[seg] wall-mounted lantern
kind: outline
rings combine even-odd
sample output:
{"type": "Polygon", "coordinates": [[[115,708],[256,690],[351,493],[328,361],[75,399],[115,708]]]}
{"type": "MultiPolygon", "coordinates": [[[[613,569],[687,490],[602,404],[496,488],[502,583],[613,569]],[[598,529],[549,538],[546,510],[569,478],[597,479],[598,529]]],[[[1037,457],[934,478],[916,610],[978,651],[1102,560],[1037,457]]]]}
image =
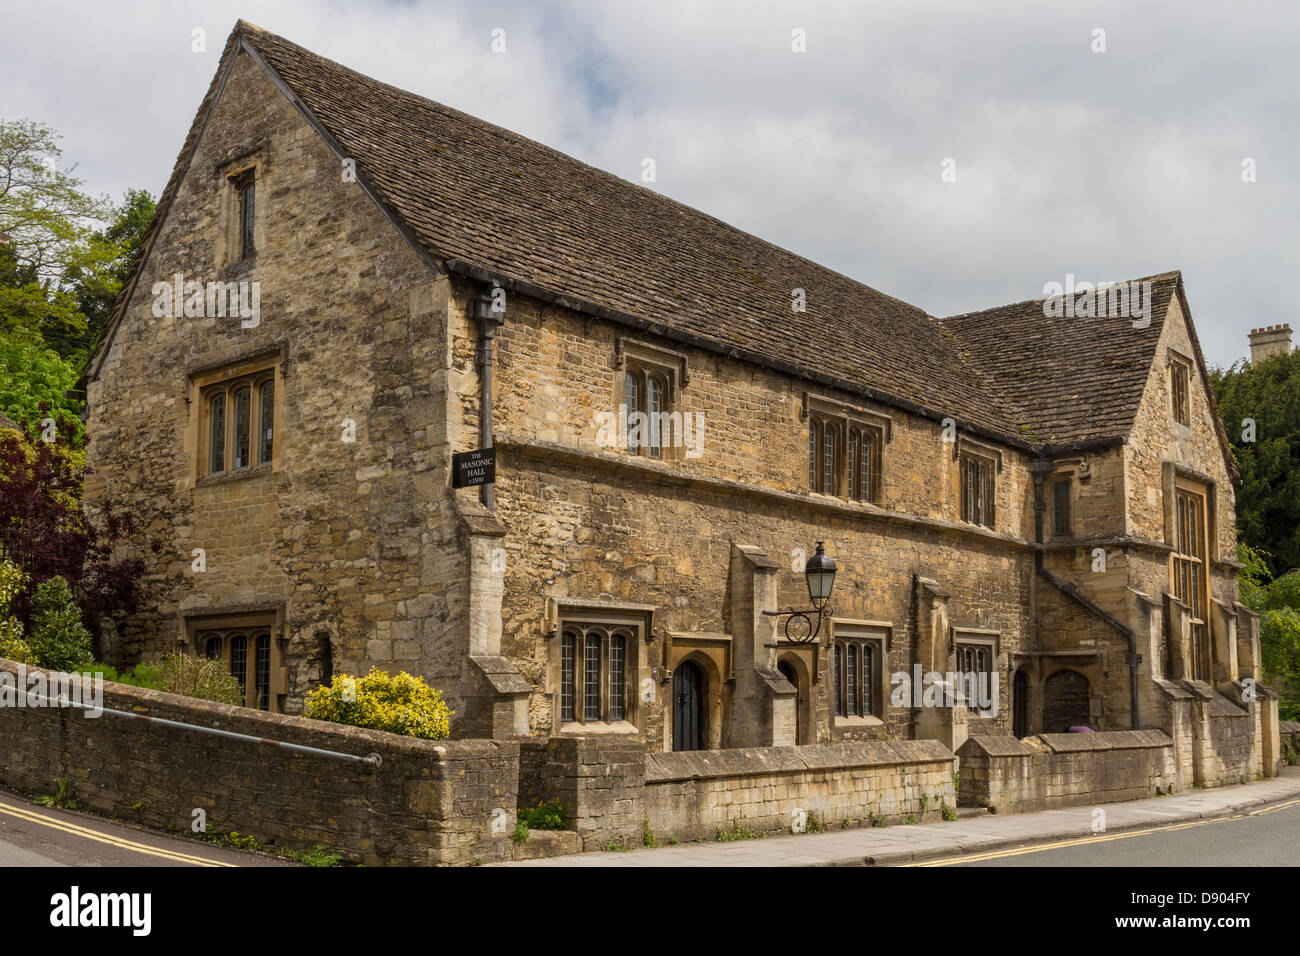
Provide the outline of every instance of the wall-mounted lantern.
{"type": "Polygon", "coordinates": [[[805,562],[804,574],[812,607],[800,609],[796,608],[762,612],[769,616],[785,617],[785,636],[789,641],[800,644],[812,642],[818,637],[824,620],[833,613],[830,600],[837,568],[835,561],[824,553],[823,541],[818,541],[815,554],[805,562]]]}

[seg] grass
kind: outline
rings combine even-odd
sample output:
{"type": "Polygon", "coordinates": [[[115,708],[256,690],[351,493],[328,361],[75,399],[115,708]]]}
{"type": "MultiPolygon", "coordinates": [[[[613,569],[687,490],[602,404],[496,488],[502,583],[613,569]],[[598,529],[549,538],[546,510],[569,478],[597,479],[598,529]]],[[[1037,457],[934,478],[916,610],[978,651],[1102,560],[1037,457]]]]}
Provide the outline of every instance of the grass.
{"type": "Polygon", "coordinates": [[[758,834],[751,830],[740,826],[738,822],[733,822],[731,830],[718,830],[715,839],[718,842],[730,842],[757,838],[758,834]]]}
{"type": "Polygon", "coordinates": [[[534,808],[518,808],[515,818],[529,829],[542,830],[562,830],[566,828],[567,824],[563,806],[559,800],[548,802],[541,802],[534,808]]]}
{"type": "Polygon", "coordinates": [[[71,799],[69,782],[68,778],[55,778],[56,792],[52,795],[44,795],[34,798],[35,803],[41,806],[76,810],[76,803],[71,799]]]}

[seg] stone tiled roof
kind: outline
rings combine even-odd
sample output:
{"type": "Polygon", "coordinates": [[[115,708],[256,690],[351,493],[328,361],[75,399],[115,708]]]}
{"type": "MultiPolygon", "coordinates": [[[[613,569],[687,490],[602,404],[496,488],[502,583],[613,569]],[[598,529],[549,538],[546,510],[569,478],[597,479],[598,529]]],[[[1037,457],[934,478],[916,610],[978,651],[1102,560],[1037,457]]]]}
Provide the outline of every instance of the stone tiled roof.
{"type": "Polygon", "coordinates": [[[22,431],[21,426],[4,414],[0,412],[0,428],[12,429],[22,431]]]}
{"type": "Polygon", "coordinates": [[[221,65],[197,114],[110,323],[84,375],[96,376],[142,263],[176,192],[231,57],[241,45],[264,63],[331,145],[356,161],[358,176],[421,253],[460,271],[491,276],[613,319],[938,418],[952,416],[963,427],[1021,446],[1122,436],[1132,420],[1176,273],[1161,276],[1150,329],[1134,332],[1127,319],[1045,321],[1039,303],[1030,302],[939,320],[914,307],[647,189],[606,173],[510,131],[357,73],[241,20],[227,42],[221,65]],[[791,311],[793,289],[806,290],[807,311],[791,311]]]}
{"type": "Polygon", "coordinates": [[[247,40],[357,165],[358,170],[434,258],[460,260],[613,311],[741,356],[753,356],[877,391],[1003,435],[1016,436],[1012,417],[974,364],[962,358],[942,334],[941,326],[921,309],[884,294],[643,187],[587,165],[522,136],[342,67],[268,32],[241,25],[247,40]],[[792,289],[806,290],[807,311],[792,311],[792,289]]]}
{"type": "Polygon", "coordinates": [[[968,358],[984,368],[997,389],[1019,408],[1021,432],[1033,442],[1072,443],[1125,435],[1132,423],[1147,380],[1167,310],[1180,278],[1176,271],[1136,281],[1151,281],[1151,322],[1146,328],[1134,328],[1132,319],[1121,316],[1095,317],[1046,316],[1042,298],[945,318],[942,325],[953,332],[968,358]]]}

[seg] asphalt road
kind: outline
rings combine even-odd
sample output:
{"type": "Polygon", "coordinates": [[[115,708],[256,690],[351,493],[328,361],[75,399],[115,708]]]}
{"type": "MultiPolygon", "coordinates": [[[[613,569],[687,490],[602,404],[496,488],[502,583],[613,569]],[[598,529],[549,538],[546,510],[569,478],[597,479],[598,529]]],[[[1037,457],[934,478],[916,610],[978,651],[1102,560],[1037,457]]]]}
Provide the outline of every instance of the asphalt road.
{"type": "Polygon", "coordinates": [[[104,866],[169,867],[229,867],[294,865],[289,862],[259,853],[243,852],[205,844],[192,840],[135,828],[86,814],[40,806],[23,797],[0,791],[0,867],[57,866],[88,867],[104,866]]]}
{"type": "Polygon", "coordinates": [[[1292,800],[1228,818],[1204,821],[1200,820],[1033,846],[985,852],[915,864],[919,866],[1112,867],[1141,866],[1203,866],[1210,860],[1217,867],[1300,866],[1300,800],[1292,800]]]}

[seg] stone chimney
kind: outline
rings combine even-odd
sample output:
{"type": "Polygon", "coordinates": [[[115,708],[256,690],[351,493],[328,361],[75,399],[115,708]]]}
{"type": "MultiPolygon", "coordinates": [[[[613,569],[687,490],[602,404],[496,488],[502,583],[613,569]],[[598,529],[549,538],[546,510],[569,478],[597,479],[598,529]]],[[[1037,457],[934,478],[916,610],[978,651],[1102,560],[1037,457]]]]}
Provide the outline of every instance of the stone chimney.
{"type": "Polygon", "coordinates": [[[1290,354],[1292,329],[1289,324],[1279,324],[1251,330],[1249,336],[1252,365],[1257,364],[1276,355],[1290,354]]]}

